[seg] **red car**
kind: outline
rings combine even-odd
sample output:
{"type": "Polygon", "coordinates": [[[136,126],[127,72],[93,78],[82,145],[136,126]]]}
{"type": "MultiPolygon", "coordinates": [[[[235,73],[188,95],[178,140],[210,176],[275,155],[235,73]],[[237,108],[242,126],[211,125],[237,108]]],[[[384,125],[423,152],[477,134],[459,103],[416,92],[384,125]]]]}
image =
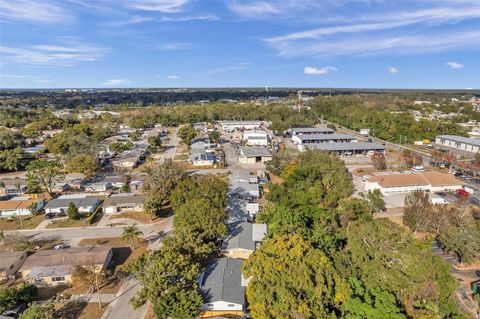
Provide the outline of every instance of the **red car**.
{"type": "Polygon", "coordinates": [[[463,189],[458,189],[457,191],[457,195],[461,196],[462,197],[467,197],[471,194],[463,189]]]}

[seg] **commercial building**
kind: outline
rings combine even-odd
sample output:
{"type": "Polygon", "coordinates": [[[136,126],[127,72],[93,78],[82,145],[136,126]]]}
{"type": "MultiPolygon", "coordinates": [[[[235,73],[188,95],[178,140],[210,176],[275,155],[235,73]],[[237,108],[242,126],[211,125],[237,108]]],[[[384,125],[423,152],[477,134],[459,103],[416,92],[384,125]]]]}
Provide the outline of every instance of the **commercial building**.
{"type": "Polygon", "coordinates": [[[321,150],[329,152],[333,152],[338,154],[342,156],[365,155],[373,155],[374,152],[385,152],[385,146],[377,143],[358,142],[356,143],[321,143],[305,144],[302,150],[310,149],[317,150],[321,150]]]}
{"type": "Polygon", "coordinates": [[[220,121],[217,123],[219,123],[224,131],[247,130],[252,130],[259,129],[264,122],[262,121],[220,121]]]}
{"type": "Polygon", "coordinates": [[[243,134],[243,141],[244,139],[246,145],[251,146],[268,146],[269,139],[268,137],[268,133],[264,131],[260,130],[250,130],[248,131],[244,131],[243,134]]]}
{"type": "Polygon", "coordinates": [[[200,314],[201,318],[223,317],[238,318],[244,316],[246,308],[245,292],[245,288],[248,282],[243,277],[241,270],[243,260],[224,257],[224,258],[215,259],[209,262],[205,270],[201,275],[199,280],[200,288],[200,292],[203,299],[203,303],[200,314]]]}
{"type": "Polygon", "coordinates": [[[20,272],[24,281],[29,282],[38,286],[52,286],[63,285],[72,283],[72,277],[75,273],[77,267],[83,267],[91,271],[98,273],[106,269],[111,260],[113,255],[112,248],[108,247],[72,247],[67,249],[55,250],[48,250],[38,251],[27,258],[26,262],[20,267],[20,272]]]}
{"type": "Polygon", "coordinates": [[[445,135],[441,135],[437,136],[435,142],[438,147],[442,149],[450,150],[452,149],[468,153],[480,153],[480,140],[478,139],[462,137],[463,136],[445,135]]]}
{"type": "Polygon", "coordinates": [[[272,155],[266,148],[262,147],[250,147],[248,148],[240,148],[239,161],[242,164],[246,164],[263,163],[271,160],[272,159],[272,155]]]}
{"type": "Polygon", "coordinates": [[[103,205],[103,212],[106,214],[112,214],[128,212],[136,212],[140,213],[144,211],[143,203],[146,199],[146,196],[140,195],[135,195],[132,193],[123,193],[119,194],[113,194],[109,197],[104,200],[103,205]]]}
{"type": "Polygon", "coordinates": [[[327,134],[333,134],[336,132],[332,129],[328,128],[305,127],[303,128],[293,128],[289,129],[289,131],[292,136],[304,135],[308,135],[327,134]]]}
{"type": "Polygon", "coordinates": [[[309,134],[307,135],[300,135],[292,136],[292,142],[298,145],[298,149],[302,152],[304,148],[304,145],[308,144],[329,143],[349,143],[357,141],[356,137],[346,134],[309,134]]]}
{"type": "Polygon", "coordinates": [[[379,189],[383,194],[394,193],[411,192],[417,190],[422,190],[432,192],[455,191],[462,188],[463,183],[450,174],[430,171],[426,171],[428,172],[400,174],[393,174],[369,177],[369,178],[365,180],[365,191],[372,191],[375,189],[379,189]]]}

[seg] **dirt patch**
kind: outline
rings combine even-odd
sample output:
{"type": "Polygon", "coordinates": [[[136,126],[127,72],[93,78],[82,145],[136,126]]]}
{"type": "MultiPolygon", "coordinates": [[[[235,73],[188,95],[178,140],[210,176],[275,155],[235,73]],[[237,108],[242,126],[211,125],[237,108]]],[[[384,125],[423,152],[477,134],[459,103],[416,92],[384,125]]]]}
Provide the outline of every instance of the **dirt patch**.
{"type": "Polygon", "coordinates": [[[115,219],[122,218],[127,218],[135,220],[142,224],[149,224],[161,222],[163,219],[158,217],[151,219],[150,216],[144,213],[136,212],[127,212],[123,213],[117,214],[110,216],[109,220],[114,221],[115,219]]]}
{"type": "Polygon", "coordinates": [[[57,304],[56,307],[55,318],[72,319],[97,319],[101,318],[106,309],[108,304],[102,304],[100,308],[98,303],[71,302],[64,304],[57,304]]]}
{"type": "Polygon", "coordinates": [[[7,230],[28,229],[32,229],[38,226],[44,219],[44,214],[19,217],[21,216],[17,216],[9,218],[0,218],[0,230],[7,230]],[[23,222],[23,228],[21,227],[23,222]]]}
{"type": "Polygon", "coordinates": [[[270,172],[268,172],[267,175],[268,175],[268,179],[274,184],[279,185],[283,183],[285,181],[282,178],[270,172]]]}

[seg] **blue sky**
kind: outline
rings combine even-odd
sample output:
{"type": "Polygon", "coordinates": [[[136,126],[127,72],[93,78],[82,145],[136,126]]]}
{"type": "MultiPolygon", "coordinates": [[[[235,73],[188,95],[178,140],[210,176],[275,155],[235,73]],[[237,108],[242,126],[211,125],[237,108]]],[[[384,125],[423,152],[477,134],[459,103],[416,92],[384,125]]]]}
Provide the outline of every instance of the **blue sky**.
{"type": "Polygon", "coordinates": [[[0,0],[0,88],[112,87],[255,87],[260,86],[309,87],[416,88],[480,88],[480,0],[236,0],[0,0]]]}

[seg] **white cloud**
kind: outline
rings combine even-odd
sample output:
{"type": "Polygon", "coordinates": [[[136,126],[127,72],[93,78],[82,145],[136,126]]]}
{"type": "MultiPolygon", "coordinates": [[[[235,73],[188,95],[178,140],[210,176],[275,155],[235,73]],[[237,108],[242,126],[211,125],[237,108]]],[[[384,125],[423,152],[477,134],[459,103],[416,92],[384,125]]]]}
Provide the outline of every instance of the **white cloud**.
{"type": "Polygon", "coordinates": [[[161,16],[160,21],[167,22],[178,22],[193,21],[198,20],[203,21],[201,20],[208,21],[215,21],[220,19],[216,16],[212,14],[203,14],[205,15],[200,15],[182,16],[170,17],[172,16],[166,17],[162,17],[161,16]]]}
{"type": "Polygon", "coordinates": [[[382,54],[387,52],[397,54],[436,52],[462,47],[474,47],[480,45],[480,30],[473,30],[473,31],[458,33],[448,33],[442,32],[411,36],[400,36],[394,37],[387,35],[370,35],[366,36],[362,35],[337,39],[322,39],[314,41],[308,41],[282,42],[269,44],[278,51],[280,56],[318,56],[351,55],[355,54],[366,55],[382,54]]]}
{"type": "Polygon", "coordinates": [[[456,62],[447,62],[446,65],[447,66],[453,69],[459,69],[464,67],[464,65],[460,63],[456,62]]]}
{"type": "Polygon", "coordinates": [[[304,70],[304,74],[311,75],[327,74],[334,71],[338,71],[338,69],[332,66],[328,66],[319,68],[315,67],[305,67],[304,70]]]}
{"type": "Polygon", "coordinates": [[[0,46],[0,53],[3,57],[4,61],[8,63],[12,63],[22,65],[45,66],[71,66],[80,62],[95,61],[104,57],[107,50],[90,44],[84,43],[70,38],[59,44],[52,44],[34,45],[22,48],[18,47],[0,46]]]}
{"type": "Polygon", "coordinates": [[[166,78],[169,80],[179,80],[180,78],[179,76],[175,75],[168,75],[166,78]]]}
{"type": "Polygon", "coordinates": [[[392,66],[388,66],[388,69],[389,73],[394,74],[398,73],[399,71],[400,70],[396,67],[392,66]]]}
{"type": "Polygon", "coordinates": [[[149,11],[155,11],[165,13],[174,13],[183,12],[184,6],[190,2],[190,0],[131,0],[127,2],[127,6],[128,6],[134,9],[149,11]]]}
{"type": "Polygon", "coordinates": [[[177,50],[184,50],[189,49],[192,45],[189,43],[177,43],[174,42],[170,43],[166,43],[158,44],[157,47],[162,50],[172,51],[177,50]]]}
{"type": "Polygon", "coordinates": [[[247,69],[253,63],[248,62],[245,62],[234,65],[225,67],[223,67],[214,69],[206,72],[206,74],[210,74],[221,73],[229,71],[234,71],[247,69]]]}
{"type": "Polygon", "coordinates": [[[45,0],[41,1],[33,0],[0,0],[0,19],[33,23],[64,23],[72,20],[73,18],[70,13],[60,6],[52,3],[51,1],[45,0]]]}
{"type": "Polygon", "coordinates": [[[109,80],[104,81],[106,82],[101,83],[106,86],[123,86],[128,85],[132,82],[130,80],[122,79],[111,79],[109,80]]]}
{"type": "Polygon", "coordinates": [[[278,7],[270,3],[262,1],[257,2],[241,3],[237,1],[231,1],[228,5],[229,9],[241,16],[246,17],[258,16],[266,14],[273,14],[281,12],[278,7]]]}

